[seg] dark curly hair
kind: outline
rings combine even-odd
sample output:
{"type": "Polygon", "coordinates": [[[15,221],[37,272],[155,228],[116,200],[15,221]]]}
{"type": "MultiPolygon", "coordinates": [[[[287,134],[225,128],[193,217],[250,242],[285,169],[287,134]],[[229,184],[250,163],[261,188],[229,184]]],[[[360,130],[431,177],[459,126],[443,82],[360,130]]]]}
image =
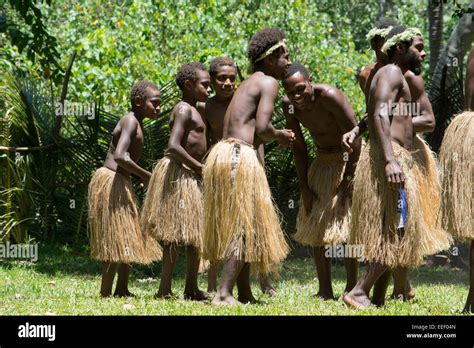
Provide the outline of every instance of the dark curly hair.
{"type": "Polygon", "coordinates": [[[221,66],[230,66],[235,68],[235,63],[230,57],[226,56],[221,56],[213,59],[210,63],[209,73],[211,77],[215,77],[217,73],[217,69],[221,66]]]}
{"type": "Polygon", "coordinates": [[[159,90],[159,89],[156,84],[153,83],[147,80],[140,80],[134,84],[131,90],[130,97],[131,105],[133,109],[135,106],[135,97],[145,98],[146,96],[146,89],[149,87],[153,89],[159,90]]]}
{"type": "Polygon", "coordinates": [[[374,27],[378,29],[384,29],[389,27],[392,26],[392,27],[397,26],[397,24],[393,19],[387,18],[382,18],[375,22],[374,27]]]}
{"type": "MultiPolygon", "coordinates": [[[[378,29],[384,29],[397,26],[397,23],[393,20],[389,18],[382,18],[375,22],[374,27],[378,29]]],[[[386,38],[383,38],[379,35],[375,35],[370,41],[371,44],[374,45],[381,40],[383,44],[383,40],[386,40],[386,38]]]]}
{"type": "Polygon", "coordinates": [[[177,73],[176,78],[176,82],[179,88],[182,90],[184,89],[184,84],[186,80],[188,80],[192,82],[196,82],[198,79],[198,75],[197,73],[199,70],[208,72],[206,68],[202,63],[198,62],[191,62],[185,64],[180,67],[177,73]]]}
{"type": "MultiPolygon", "coordinates": [[[[386,42],[387,41],[394,36],[398,34],[403,33],[406,29],[407,31],[407,27],[403,25],[398,25],[394,27],[393,27],[391,31],[389,32],[385,38],[386,42]]],[[[389,58],[392,58],[394,54],[396,45],[393,45],[388,49],[387,54],[389,58]]],[[[409,42],[405,42],[409,45],[411,45],[412,40],[407,41],[409,42]]]]}
{"type": "Polygon", "coordinates": [[[310,74],[308,70],[302,65],[298,63],[293,63],[290,66],[287,71],[286,78],[287,78],[297,73],[298,72],[302,74],[305,78],[309,80],[310,78],[310,74]]]}
{"type": "MultiPolygon", "coordinates": [[[[251,64],[255,66],[259,64],[260,62],[255,63],[255,59],[256,60],[271,47],[273,46],[285,38],[285,33],[281,29],[277,28],[265,28],[260,30],[255,34],[252,37],[248,45],[247,54],[251,64]]],[[[281,51],[281,48],[273,52],[275,55],[281,51]]]]}

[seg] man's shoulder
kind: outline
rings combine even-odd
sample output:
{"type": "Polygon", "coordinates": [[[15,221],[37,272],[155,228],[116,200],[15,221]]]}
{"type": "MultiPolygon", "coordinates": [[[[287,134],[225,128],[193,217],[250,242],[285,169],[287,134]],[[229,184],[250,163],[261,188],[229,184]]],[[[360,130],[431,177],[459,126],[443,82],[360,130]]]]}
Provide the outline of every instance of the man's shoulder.
{"type": "Polygon", "coordinates": [[[136,117],[133,111],[131,111],[127,113],[118,121],[117,125],[122,127],[125,126],[135,126],[139,124],[139,122],[136,117]]]}
{"type": "Polygon", "coordinates": [[[250,84],[258,85],[259,86],[269,88],[267,87],[272,87],[276,86],[278,89],[278,81],[273,77],[268,75],[262,74],[258,74],[260,75],[253,75],[247,80],[246,81],[250,84]]]}
{"type": "Polygon", "coordinates": [[[340,97],[342,93],[337,87],[327,84],[322,83],[320,84],[314,84],[313,87],[315,94],[319,94],[322,98],[327,98],[332,99],[340,97]]]}
{"type": "Polygon", "coordinates": [[[176,115],[176,114],[183,115],[188,115],[192,113],[193,107],[187,103],[181,100],[174,106],[172,113],[176,115]]]}
{"type": "Polygon", "coordinates": [[[374,80],[378,83],[386,83],[390,84],[397,83],[397,84],[403,81],[404,77],[400,67],[394,64],[388,64],[378,69],[378,70],[374,76],[374,80]]]}
{"type": "Polygon", "coordinates": [[[422,83],[423,85],[424,81],[421,75],[417,75],[411,71],[409,69],[404,75],[404,77],[409,84],[413,83],[414,84],[418,84],[422,83]]]}
{"type": "Polygon", "coordinates": [[[375,68],[376,64],[377,63],[371,63],[363,67],[362,68],[359,73],[359,78],[362,78],[367,79],[374,68],[375,68]]]}

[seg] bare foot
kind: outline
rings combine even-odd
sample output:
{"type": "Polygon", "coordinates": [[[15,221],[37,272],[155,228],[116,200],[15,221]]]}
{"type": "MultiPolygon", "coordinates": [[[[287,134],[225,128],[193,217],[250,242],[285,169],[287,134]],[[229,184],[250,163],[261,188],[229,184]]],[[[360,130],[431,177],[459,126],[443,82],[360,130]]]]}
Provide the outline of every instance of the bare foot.
{"type": "Polygon", "coordinates": [[[407,294],[407,298],[408,300],[412,300],[414,297],[415,299],[416,293],[415,289],[410,286],[408,289],[407,294]]]}
{"type": "Polygon", "coordinates": [[[247,304],[247,303],[251,304],[255,304],[260,303],[253,297],[254,296],[250,294],[250,296],[240,296],[239,294],[238,300],[240,303],[247,304]]]}
{"type": "Polygon", "coordinates": [[[184,293],[184,299],[186,300],[201,301],[205,301],[210,300],[210,297],[208,293],[200,290],[198,289],[195,290],[187,292],[184,293]]]}
{"type": "Polygon", "coordinates": [[[217,291],[217,287],[213,286],[215,287],[209,287],[208,285],[207,292],[210,293],[216,293],[217,291]]]}
{"type": "Polygon", "coordinates": [[[115,291],[114,293],[114,297],[120,297],[118,298],[126,297],[130,297],[134,298],[137,296],[130,292],[131,291],[125,290],[127,291],[115,291]]]}
{"type": "Polygon", "coordinates": [[[263,289],[263,293],[271,297],[277,297],[278,295],[278,294],[274,288],[268,288],[264,290],[263,289]]]}
{"type": "Polygon", "coordinates": [[[324,300],[335,300],[335,298],[332,292],[327,293],[320,290],[317,294],[316,294],[313,296],[324,300]]]}
{"type": "Polygon", "coordinates": [[[385,294],[377,294],[374,290],[374,294],[372,296],[371,303],[377,307],[381,307],[384,306],[385,302],[385,294]]]}
{"type": "Polygon", "coordinates": [[[390,299],[394,300],[398,300],[404,302],[408,301],[408,296],[404,294],[400,293],[394,294],[396,293],[392,293],[392,296],[391,294],[390,299]]]}
{"type": "Polygon", "coordinates": [[[170,299],[174,298],[174,295],[171,290],[169,291],[163,291],[159,290],[154,296],[155,299],[170,299]]]}
{"type": "Polygon", "coordinates": [[[385,304],[385,299],[377,298],[372,297],[371,303],[375,306],[378,307],[383,307],[385,304]]]}
{"type": "Polygon", "coordinates": [[[237,305],[242,304],[242,303],[238,301],[231,295],[220,295],[218,292],[212,301],[213,306],[214,305],[219,305],[217,306],[226,305],[233,306],[237,305]]]}
{"type": "Polygon", "coordinates": [[[371,307],[372,305],[371,301],[370,300],[363,291],[354,291],[355,289],[352,290],[352,291],[347,294],[342,298],[345,303],[350,307],[357,309],[361,309],[371,307]]]}

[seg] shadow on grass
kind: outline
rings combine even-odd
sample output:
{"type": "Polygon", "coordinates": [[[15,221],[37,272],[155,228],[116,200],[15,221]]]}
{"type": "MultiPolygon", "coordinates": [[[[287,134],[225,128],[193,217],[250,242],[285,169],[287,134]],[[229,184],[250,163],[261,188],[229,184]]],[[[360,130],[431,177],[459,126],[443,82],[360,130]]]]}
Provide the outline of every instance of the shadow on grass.
{"type": "MultiPolygon", "coordinates": [[[[447,267],[423,265],[414,269],[409,270],[409,279],[414,287],[418,284],[430,285],[431,284],[439,284],[468,285],[468,281],[469,276],[467,271],[459,269],[447,267]]],[[[316,268],[311,257],[302,258],[300,257],[290,256],[285,262],[281,271],[281,279],[283,280],[296,282],[300,284],[306,284],[312,281],[317,285],[316,274],[316,268]]],[[[332,279],[344,282],[346,281],[346,275],[343,261],[337,260],[333,260],[332,265],[332,279]]],[[[366,272],[366,264],[359,263],[359,278],[366,272]]]]}
{"type": "MultiPolygon", "coordinates": [[[[102,265],[100,261],[94,260],[90,257],[90,250],[87,248],[74,248],[62,245],[46,244],[40,244],[38,250],[38,260],[34,262],[18,260],[1,260],[0,267],[7,269],[14,267],[21,267],[32,268],[37,272],[53,276],[60,274],[65,274],[77,276],[100,276],[102,269],[102,265]]],[[[158,262],[150,265],[132,265],[132,269],[131,278],[158,277],[161,272],[161,264],[158,262]]],[[[181,256],[177,263],[176,272],[178,274],[184,273],[185,266],[184,261],[181,256]]]]}
{"type": "MultiPolygon", "coordinates": [[[[48,244],[39,246],[37,263],[12,260],[1,260],[0,267],[7,269],[18,266],[32,268],[37,272],[53,276],[60,274],[67,274],[77,276],[100,276],[102,267],[101,263],[90,258],[90,251],[86,247],[78,248],[57,245],[48,244]]],[[[422,266],[415,269],[410,270],[409,277],[413,285],[422,284],[468,284],[468,271],[458,270],[447,267],[422,266]]],[[[316,271],[313,260],[309,252],[298,252],[294,255],[290,255],[284,263],[280,273],[280,281],[291,281],[301,284],[316,283],[316,271]]],[[[156,262],[150,265],[132,265],[131,280],[147,278],[159,279],[161,272],[161,262],[156,262]]],[[[174,273],[174,279],[183,279],[185,275],[186,263],[184,248],[180,248],[180,252],[174,273]]],[[[339,260],[333,260],[332,267],[332,279],[345,282],[346,276],[343,262],[339,260]]],[[[365,272],[365,265],[361,263],[359,269],[359,277],[365,272]]],[[[199,278],[207,278],[207,273],[202,273],[199,278]]]]}

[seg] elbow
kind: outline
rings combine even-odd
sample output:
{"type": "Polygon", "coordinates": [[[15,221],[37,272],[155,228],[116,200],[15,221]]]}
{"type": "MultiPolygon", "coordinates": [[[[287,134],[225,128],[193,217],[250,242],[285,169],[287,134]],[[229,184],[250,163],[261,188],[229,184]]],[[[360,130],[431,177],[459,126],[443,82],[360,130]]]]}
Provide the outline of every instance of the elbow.
{"type": "Polygon", "coordinates": [[[436,126],[436,122],[434,118],[434,117],[428,121],[427,126],[427,132],[432,132],[434,131],[436,126]]]}
{"type": "Polygon", "coordinates": [[[126,154],[115,154],[114,156],[114,160],[117,164],[121,166],[122,165],[126,162],[126,154]]]}
{"type": "Polygon", "coordinates": [[[255,133],[258,137],[262,139],[266,139],[267,138],[266,136],[268,132],[268,129],[265,127],[256,126],[255,129],[255,133]]]}
{"type": "Polygon", "coordinates": [[[170,144],[168,147],[167,151],[166,149],[166,154],[173,156],[177,154],[179,152],[177,146],[174,144],[170,144]]]}
{"type": "Polygon", "coordinates": [[[421,124],[419,128],[424,132],[432,132],[435,130],[436,122],[434,118],[435,117],[427,117],[429,118],[425,118],[423,123],[421,124]]]}

